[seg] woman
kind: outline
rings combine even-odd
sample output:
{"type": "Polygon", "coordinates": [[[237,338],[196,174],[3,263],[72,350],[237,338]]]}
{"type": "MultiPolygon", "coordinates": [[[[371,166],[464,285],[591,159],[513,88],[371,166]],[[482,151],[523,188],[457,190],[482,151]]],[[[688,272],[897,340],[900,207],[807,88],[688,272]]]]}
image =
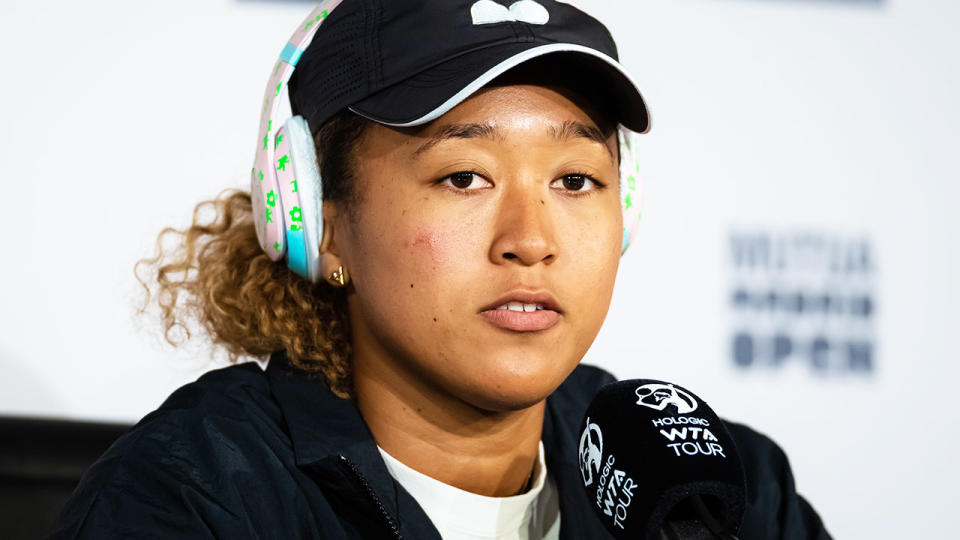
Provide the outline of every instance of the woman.
{"type": "MultiPolygon", "coordinates": [[[[618,126],[641,132],[648,128],[647,110],[637,89],[616,61],[616,48],[603,25],[563,2],[523,0],[508,7],[490,1],[346,0],[322,4],[302,25],[282,53],[265,99],[251,194],[233,191],[210,203],[218,215],[209,225],[194,219],[173,259],[154,259],[167,332],[195,314],[214,340],[236,356],[272,353],[266,371],[251,363],[215,370],[179,390],[114,445],[89,471],[64,512],[54,537],[425,538],[607,538],[578,482],[577,443],[583,411],[598,388],[614,378],[580,362],[606,316],[631,214],[629,146],[618,126]],[[287,122],[279,102],[287,87],[294,118],[287,122]]],[[[772,443],[743,427],[733,427],[748,459],[748,489],[754,489],[743,530],[743,538],[826,536],[815,513],[794,493],[785,458],[772,443]]]]}

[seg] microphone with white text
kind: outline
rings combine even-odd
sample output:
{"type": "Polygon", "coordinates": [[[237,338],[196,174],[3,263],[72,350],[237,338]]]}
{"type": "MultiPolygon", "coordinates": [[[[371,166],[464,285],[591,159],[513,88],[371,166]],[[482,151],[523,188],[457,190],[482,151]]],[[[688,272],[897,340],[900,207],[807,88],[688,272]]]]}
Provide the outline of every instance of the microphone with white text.
{"type": "Polygon", "coordinates": [[[669,540],[695,540],[736,539],[745,509],[745,480],[742,466],[731,436],[716,414],[700,399],[680,386],[656,380],[636,379],[612,383],[602,387],[587,409],[579,446],[579,462],[584,488],[590,501],[608,530],[618,539],[669,540]]]}

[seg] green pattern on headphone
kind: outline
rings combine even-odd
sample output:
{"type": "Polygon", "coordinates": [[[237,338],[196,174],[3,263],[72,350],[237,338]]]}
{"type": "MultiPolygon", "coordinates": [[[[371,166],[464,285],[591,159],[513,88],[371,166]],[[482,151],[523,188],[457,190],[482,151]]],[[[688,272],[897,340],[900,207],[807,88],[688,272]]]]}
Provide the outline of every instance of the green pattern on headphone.
{"type": "Polygon", "coordinates": [[[264,137],[263,141],[263,145],[264,149],[267,149],[268,147],[268,134],[265,134],[264,137]]]}
{"type": "Polygon", "coordinates": [[[292,192],[296,193],[297,191],[298,193],[298,186],[296,178],[289,183],[293,184],[293,188],[292,192]]]}
{"type": "Polygon", "coordinates": [[[302,215],[301,210],[298,206],[294,206],[290,212],[289,212],[291,220],[290,229],[295,231],[302,230],[302,225],[299,224],[302,223],[302,215]]]}
{"type": "Polygon", "coordinates": [[[266,221],[267,223],[271,223],[273,222],[272,217],[272,210],[269,208],[265,208],[265,213],[266,221]]]}
{"type": "Polygon", "coordinates": [[[262,182],[264,178],[264,174],[263,174],[262,170],[258,170],[258,180],[262,182]]]}
{"type": "Polygon", "coordinates": [[[276,205],[276,195],[275,191],[271,190],[271,191],[267,193],[266,203],[270,206],[273,207],[277,206],[276,205]]]}
{"type": "Polygon", "coordinates": [[[286,166],[289,162],[289,156],[285,154],[278,160],[278,164],[277,169],[282,171],[286,171],[286,166]]]}
{"type": "Polygon", "coordinates": [[[320,21],[328,16],[328,11],[324,10],[313,20],[307,22],[304,27],[304,31],[309,30],[315,23],[320,21]]]}
{"type": "Polygon", "coordinates": [[[279,145],[279,143],[283,141],[283,133],[279,131],[275,137],[275,147],[279,145]]]}
{"type": "Polygon", "coordinates": [[[623,203],[624,209],[628,210],[632,208],[634,204],[634,195],[636,191],[636,179],[633,175],[627,176],[626,185],[628,193],[625,194],[623,198],[623,203]]]}
{"type": "Polygon", "coordinates": [[[280,251],[280,244],[279,242],[275,242],[273,245],[274,248],[277,253],[281,252],[280,251]]]}

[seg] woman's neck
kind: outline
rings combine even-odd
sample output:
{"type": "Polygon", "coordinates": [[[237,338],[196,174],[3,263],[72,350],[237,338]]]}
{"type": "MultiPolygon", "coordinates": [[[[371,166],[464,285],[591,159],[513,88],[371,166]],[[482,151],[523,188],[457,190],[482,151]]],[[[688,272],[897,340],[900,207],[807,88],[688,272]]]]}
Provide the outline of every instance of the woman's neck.
{"type": "Polygon", "coordinates": [[[515,495],[522,491],[536,465],[544,411],[544,401],[523,409],[498,412],[484,410],[394,366],[387,366],[375,361],[367,362],[354,358],[354,388],[358,406],[378,445],[389,454],[413,469],[442,482],[472,493],[499,497],[515,495]]]}

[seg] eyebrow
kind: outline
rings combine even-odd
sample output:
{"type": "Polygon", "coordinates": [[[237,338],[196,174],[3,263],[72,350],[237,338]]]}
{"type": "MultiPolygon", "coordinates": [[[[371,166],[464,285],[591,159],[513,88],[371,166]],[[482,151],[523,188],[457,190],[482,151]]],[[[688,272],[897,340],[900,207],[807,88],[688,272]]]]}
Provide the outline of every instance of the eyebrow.
{"type": "Polygon", "coordinates": [[[576,138],[585,138],[598,143],[603,146],[612,157],[614,157],[612,152],[607,144],[607,138],[599,128],[575,121],[565,121],[559,126],[553,126],[554,136],[561,141],[565,141],[576,138]]]}
{"type": "MultiPolygon", "coordinates": [[[[452,139],[485,138],[494,139],[503,137],[495,125],[487,123],[468,123],[466,124],[451,124],[444,126],[413,152],[412,157],[415,158],[442,142],[452,139]]],[[[559,141],[565,141],[576,138],[584,138],[599,143],[613,157],[615,156],[607,144],[607,138],[599,128],[576,121],[566,121],[558,125],[551,126],[552,135],[559,141]]]]}
{"type": "Polygon", "coordinates": [[[452,139],[485,138],[493,139],[500,136],[499,132],[496,127],[488,123],[471,123],[467,124],[450,124],[442,127],[436,134],[431,137],[414,151],[413,156],[415,158],[440,143],[452,139]]]}

